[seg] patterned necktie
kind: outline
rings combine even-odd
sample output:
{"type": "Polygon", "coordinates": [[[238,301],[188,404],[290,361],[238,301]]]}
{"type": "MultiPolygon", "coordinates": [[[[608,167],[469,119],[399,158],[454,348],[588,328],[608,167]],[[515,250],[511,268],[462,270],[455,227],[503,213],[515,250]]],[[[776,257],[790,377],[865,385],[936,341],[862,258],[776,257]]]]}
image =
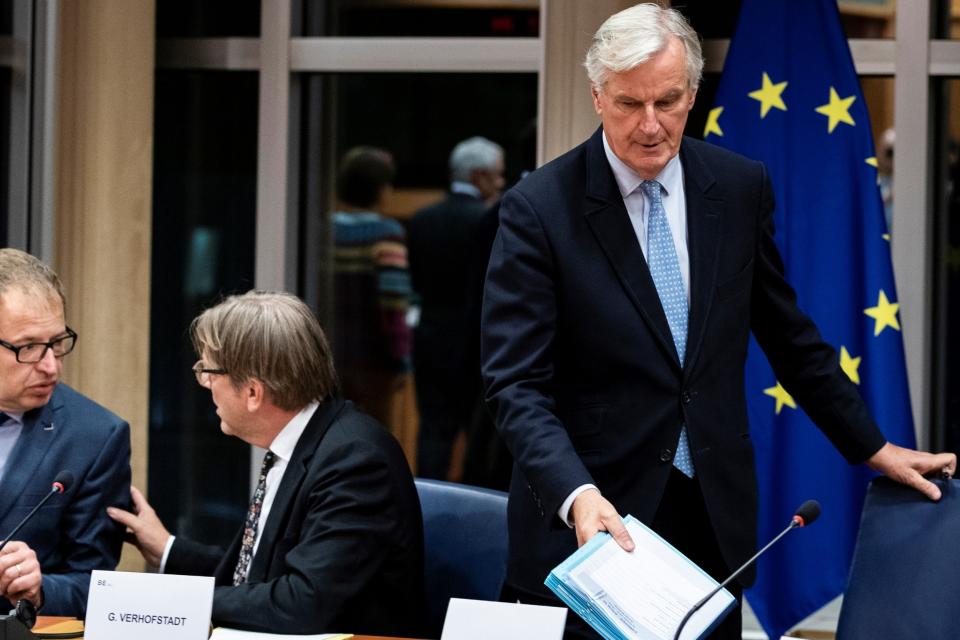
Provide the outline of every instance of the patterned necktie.
{"type": "MultiPolygon", "coordinates": [[[[640,184],[650,203],[647,225],[647,235],[648,247],[647,256],[649,269],[665,314],[681,364],[684,362],[688,325],[687,297],[682,278],[674,241],[662,202],[660,182],[648,179],[640,184]]],[[[682,426],[676,454],[673,461],[674,466],[690,478],[694,477],[694,468],[690,453],[686,425],[682,426]]]]}
{"type": "Polygon", "coordinates": [[[245,521],[243,535],[242,544],[232,582],[235,586],[241,584],[246,580],[252,558],[258,523],[263,503],[266,486],[266,477],[276,458],[275,454],[268,450],[264,457],[257,485],[251,501],[245,521]]]}

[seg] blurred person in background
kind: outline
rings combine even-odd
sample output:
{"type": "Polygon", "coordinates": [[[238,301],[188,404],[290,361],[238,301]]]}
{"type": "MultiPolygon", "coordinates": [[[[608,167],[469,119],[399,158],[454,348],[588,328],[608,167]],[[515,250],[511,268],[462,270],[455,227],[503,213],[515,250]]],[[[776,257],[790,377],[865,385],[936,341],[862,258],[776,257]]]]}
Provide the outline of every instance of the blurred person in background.
{"type": "Polygon", "coordinates": [[[334,358],[340,374],[344,395],[382,423],[391,427],[390,412],[391,398],[399,389],[410,366],[411,333],[406,321],[410,292],[406,239],[404,228],[399,222],[380,213],[386,197],[391,193],[395,170],[393,158],[389,152],[375,147],[357,147],[348,151],[341,160],[336,183],[339,210],[331,214],[334,239],[333,272],[336,311],[332,335],[334,358]]]}
{"type": "Polygon", "coordinates": [[[483,137],[472,137],[457,144],[450,154],[449,163],[451,182],[449,193],[442,201],[419,210],[409,222],[410,269],[413,289],[420,298],[421,313],[414,337],[413,362],[420,421],[418,439],[418,476],[446,480],[451,464],[454,439],[478,420],[477,411],[483,411],[479,370],[479,318],[484,274],[491,242],[484,241],[489,207],[498,201],[504,184],[504,153],[501,146],[483,137]]]}

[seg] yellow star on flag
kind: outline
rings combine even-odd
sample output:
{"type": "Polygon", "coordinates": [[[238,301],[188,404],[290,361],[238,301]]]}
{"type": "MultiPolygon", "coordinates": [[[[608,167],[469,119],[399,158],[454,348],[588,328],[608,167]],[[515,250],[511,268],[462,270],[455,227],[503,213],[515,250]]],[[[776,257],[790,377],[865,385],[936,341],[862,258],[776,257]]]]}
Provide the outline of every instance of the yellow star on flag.
{"type": "Polygon", "coordinates": [[[831,85],[829,103],[816,108],[815,111],[828,117],[829,121],[828,126],[828,133],[832,133],[838,124],[842,122],[855,127],[855,123],[849,112],[849,108],[856,99],[855,95],[845,98],[840,98],[835,89],[831,85]]]}
{"type": "Polygon", "coordinates": [[[876,157],[872,156],[865,159],[865,163],[875,168],[878,168],[878,162],[876,157]]]}
{"type": "Polygon", "coordinates": [[[890,243],[891,237],[890,233],[884,233],[881,238],[890,243]]]}
{"type": "Polygon", "coordinates": [[[770,109],[775,107],[786,112],[787,108],[782,98],[782,94],[789,82],[785,81],[774,84],[765,71],[762,76],[762,84],[761,88],[747,94],[748,96],[761,102],[761,119],[765,118],[770,109]]]}
{"type": "Polygon", "coordinates": [[[840,366],[841,368],[851,381],[858,385],[860,384],[860,380],[858,370],[862,357],[852,358],[845,346],[841,346],[840,359],[840,366]]]}
{"type": "Polygon", "coordinates": [[[718,122],[719,117],[725,108],[720,106],[714,108],[709,111],[707,121],[704,130],[703,138],[705,138],[712,133],[722,137],[723,133],[718,122]]]}
{"type": "Polygon", "coordinates": [[[764,389],[764,394],[772,397],[776,400],[775,413],[779,415],[784,405],[794,409],[798,408],[792,396],[782,387],[778,380],[776,386],[764,389]]]}
{"type": "Polygon", "coordinates": [[[899,303],[891,303],[884,292],[881,288],[878,298],[878,302],[876,306],[865,309],[864,313],[875,320],[874,337],[878,336],[888,326],[900,331],[900,326],[897,318],[897,314],[899,307],[899,303]]]}

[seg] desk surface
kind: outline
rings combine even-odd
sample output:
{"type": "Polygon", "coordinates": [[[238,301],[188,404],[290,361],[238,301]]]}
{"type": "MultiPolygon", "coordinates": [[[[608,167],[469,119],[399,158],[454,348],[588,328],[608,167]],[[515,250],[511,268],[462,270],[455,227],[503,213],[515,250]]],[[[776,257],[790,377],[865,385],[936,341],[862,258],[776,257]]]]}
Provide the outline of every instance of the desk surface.
{"type": "MultiPolygon", "coordinates": [[[[40,616],[33,631],[56,632],[68,632],[82,629],[82,622],[70,617],[40,616]]],[[[402,640],[404,639],[376,636],[353,635],[352,640],[402,640]]]]}

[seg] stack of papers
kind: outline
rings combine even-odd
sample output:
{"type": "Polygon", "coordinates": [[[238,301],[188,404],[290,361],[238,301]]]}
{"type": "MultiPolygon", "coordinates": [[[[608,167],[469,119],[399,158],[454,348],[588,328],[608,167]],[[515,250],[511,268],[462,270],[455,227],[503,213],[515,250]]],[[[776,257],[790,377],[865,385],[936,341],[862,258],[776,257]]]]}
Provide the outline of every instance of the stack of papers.
{"type": "MultiPolygon", "coordinates": [[[[625,552],[608,533],[598,534],[550,573],[545,582],[569,608],[579,615],[607,640],[671,640],[686,612],[718,585],[716,581],[654,532],[632,516],[627,516],[623,521],[635,544],[634,552],[625,552]]],[[[706,635],[735,607],[736,599],[724,588],[707,602],[687,623],[681,636],[682,640],[696,640],[706,635]]]]}

